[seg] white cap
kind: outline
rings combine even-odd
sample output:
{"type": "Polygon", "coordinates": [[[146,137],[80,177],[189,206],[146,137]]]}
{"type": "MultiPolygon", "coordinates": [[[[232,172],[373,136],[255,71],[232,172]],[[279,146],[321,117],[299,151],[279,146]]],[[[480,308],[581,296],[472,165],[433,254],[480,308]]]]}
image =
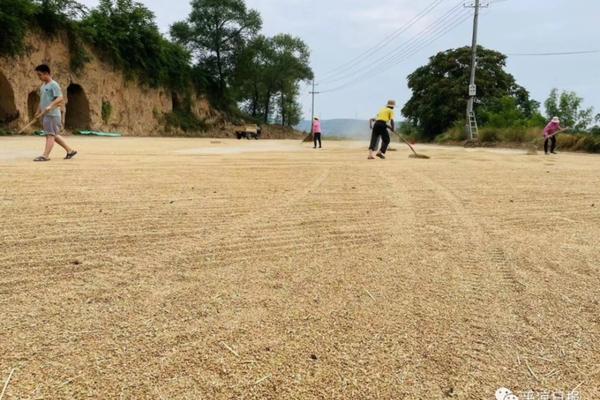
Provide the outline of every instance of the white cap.
{"type": "Polygon", "coordinates": [[[553,117],[551,122],[558,123],[560,123],[560,121],[559,117],[555,117],[557,116],[553,117]]]}

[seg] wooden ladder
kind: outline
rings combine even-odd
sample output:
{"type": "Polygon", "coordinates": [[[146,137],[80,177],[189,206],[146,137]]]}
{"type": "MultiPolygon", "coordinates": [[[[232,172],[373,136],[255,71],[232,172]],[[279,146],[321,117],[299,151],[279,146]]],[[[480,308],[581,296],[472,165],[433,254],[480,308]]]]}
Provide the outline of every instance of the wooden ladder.
{"type": "Polygon", "coordinates": [[[473,140],[478,140],[479,138],[479,134],[477,121],[476,117],[475,112],[472,111],[468,113],[469,124],[469,128],[470,138],[473,140]]]}

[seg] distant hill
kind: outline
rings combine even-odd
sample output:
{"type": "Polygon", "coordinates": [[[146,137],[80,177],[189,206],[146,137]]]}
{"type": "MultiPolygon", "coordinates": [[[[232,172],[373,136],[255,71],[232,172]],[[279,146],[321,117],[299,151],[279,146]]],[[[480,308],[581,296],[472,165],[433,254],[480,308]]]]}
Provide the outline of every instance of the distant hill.
{"type": "MultiPolygon", "coordinates": [[[[322,128],[324,137],[328,135],[347,138],[368,138],[370,134],[369,122],[367,120],[345,119],[334,119],[330,120],[325,120],[321,121],[322,128]]],[[[294,128],[300,131],[309,133],[311,129],[311,122],[307,120],[304,120],[294,128]]]]}

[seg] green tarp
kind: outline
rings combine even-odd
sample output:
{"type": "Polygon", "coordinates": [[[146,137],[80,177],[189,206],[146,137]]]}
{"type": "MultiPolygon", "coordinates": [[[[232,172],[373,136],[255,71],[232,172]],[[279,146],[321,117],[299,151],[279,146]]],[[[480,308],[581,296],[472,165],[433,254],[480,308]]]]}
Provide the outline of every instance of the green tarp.
{"type": "MultiPolygon", "coordinates": [[[[89,136],[110,137],[120,137],[123,136],[119,133],[110,133],[91,131],[76,131],[75,134],[77,134],[89,136]]],[[[43,131],[38,130],[34,132],[34,135],[39,136],[46,136],[47,134],[43,131]]]]}
{"type": "Polygon", "coordinates": [[[123,136],[119,133],[109,133],[105,132],[89,131],[79,131],[75,133],[77,133],[81,135],[91,136],[108,137],[120,137],[123,136]]]}

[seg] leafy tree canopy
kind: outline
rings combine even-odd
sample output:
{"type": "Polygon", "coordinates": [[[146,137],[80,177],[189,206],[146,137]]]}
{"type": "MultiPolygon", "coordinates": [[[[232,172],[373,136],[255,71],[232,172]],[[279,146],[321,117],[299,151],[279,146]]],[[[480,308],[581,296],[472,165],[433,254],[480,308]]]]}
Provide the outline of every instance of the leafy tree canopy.
{"type": "MultiPolygon", "coordinates": [[[[419,68],[408,77],[408,85],[412,92],[412,96],[401,112],[430,139],[444,132],[458,121],[465,119],[470,72],[471,50],[468,46],[441,52],[432,57],[427,65],[419,68]]],[[[527,116],[531,116],[536,110],[536,104],[530,100],[528,92],[522,87],[517,84],[513,76],[505,71],[506,61],[506,56],[498,52],[479,47],[478,54],[477,76],[479,108],[484,109],[489,106],[497,106],[501,99],[508,96],[514,99],[518,110],[527,116]]]]}
{"type": "Polygon", "coordinates": [[[561,119],[563,125],[570,127],[577,131],[584,131],[595,121],[600,122],[600,114],[594,118],[594,113],[593,108],[583,108],[583,98],[579,97],[575,92],[567,91],[559,92],[559,89],[553,89],[545,103],[548,119],[557,116],[561,119]]]}
{"type": "Polygon", "coordinates": [[[193,55],[199,64],[207,71],[209,76],[214,80],[221,96],[226,94],[229,79],[235,69],[235,54],[252,38],[258,33],[262,26],[262,21],[258,12],[254,10],[249,10],[243,0],[192,0],[192,12],[187,19],[173,24],[171,28],[171,35],[177,43],[184,45],[193,55]]]}

